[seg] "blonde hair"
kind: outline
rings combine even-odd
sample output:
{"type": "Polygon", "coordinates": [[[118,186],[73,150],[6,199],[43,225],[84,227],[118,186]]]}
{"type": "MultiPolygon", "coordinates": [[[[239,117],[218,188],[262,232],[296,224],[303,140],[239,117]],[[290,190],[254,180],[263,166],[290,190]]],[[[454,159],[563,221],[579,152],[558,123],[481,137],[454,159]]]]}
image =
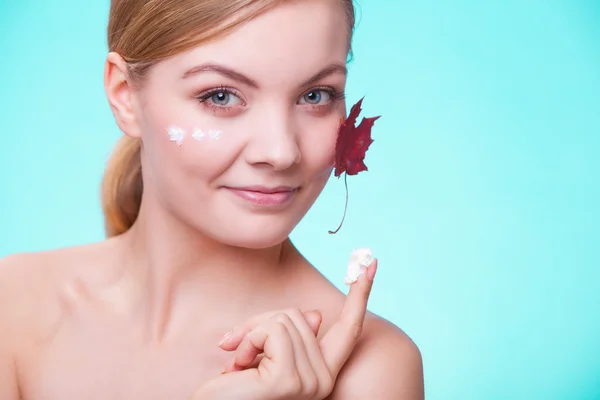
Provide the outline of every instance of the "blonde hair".
{"type": "MultiPolygon", "coordinates": [[[[108,47],[110,52],[115,52],[121,55],[127,63],[129,81],[135,87],[140,87],[152,66],[161,60],[190,49],[208,41],[224,36],[240,25],[287,0],[111,0],[108,28],[108,47]]],[[[110,237],[124,233],[132,226],[138,216],[143,192],[141,158],[141,140],[123,136],[118,142],[107,164],[101,188],[102,209],[104,214],[106,235],[110,237]]],[[[352,36],[355,20],[353,0],[340,0],[346,7],[349,37],[352,36]]],[[[350,43],[347,51],[351,54],[350,43]]]]}

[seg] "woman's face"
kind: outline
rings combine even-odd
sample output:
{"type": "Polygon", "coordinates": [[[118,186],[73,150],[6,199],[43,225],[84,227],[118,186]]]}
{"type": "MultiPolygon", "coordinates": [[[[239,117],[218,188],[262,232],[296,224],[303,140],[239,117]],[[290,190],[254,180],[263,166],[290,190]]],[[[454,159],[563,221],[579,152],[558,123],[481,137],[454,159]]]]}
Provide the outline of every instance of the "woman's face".
{"type": "Polygon", "coordinates": [[[345,11],[340,1],[306,0],[287,2],[256,18],[230,35],[175,56],[156,65],[143,88],[136,93],[137,115],[143,139],[144,196],[205,235],[229,245],[256,248],[271,246],[285,239],[318,197],[331,173],[338,125],[345,114],[344,90],[346,79],[345,65],[349,40],[345,11]]]}

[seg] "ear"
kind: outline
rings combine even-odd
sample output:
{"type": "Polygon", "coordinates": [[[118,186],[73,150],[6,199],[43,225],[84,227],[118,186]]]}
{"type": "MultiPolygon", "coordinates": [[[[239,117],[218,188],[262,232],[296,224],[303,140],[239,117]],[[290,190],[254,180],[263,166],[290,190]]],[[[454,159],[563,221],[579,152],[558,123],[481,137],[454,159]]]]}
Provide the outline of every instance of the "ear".
{"type": "Polygon", "coordinates": [[[124,134],[133,138],[141,138],[141,132],[135,111],[134,102],[134,94],[132,86],[128,80],[128,74],[125,60],[118,53],[110,52],[106,59],[104,75],[104,85],[107,98],[117,124],[124,134]]]}

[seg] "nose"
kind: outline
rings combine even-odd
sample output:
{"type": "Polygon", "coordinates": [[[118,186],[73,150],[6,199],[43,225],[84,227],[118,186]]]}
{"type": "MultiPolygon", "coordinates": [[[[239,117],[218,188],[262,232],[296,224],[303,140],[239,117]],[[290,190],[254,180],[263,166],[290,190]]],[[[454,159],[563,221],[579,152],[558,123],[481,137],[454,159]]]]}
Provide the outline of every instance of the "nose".
{"type": "Polygon", "coordinates": [[[297,139],[298,141],[297,129],[293,117],[287,112],[280,111],[276,113],[272,111],[263,113],[262,117],[258,117],[252,124],[252,133],[245,150],[245,156],[247,163],[254,165],[266,164],[277,171],[281,171],[287,169],[300,162],[301,154],[297,139]]]}

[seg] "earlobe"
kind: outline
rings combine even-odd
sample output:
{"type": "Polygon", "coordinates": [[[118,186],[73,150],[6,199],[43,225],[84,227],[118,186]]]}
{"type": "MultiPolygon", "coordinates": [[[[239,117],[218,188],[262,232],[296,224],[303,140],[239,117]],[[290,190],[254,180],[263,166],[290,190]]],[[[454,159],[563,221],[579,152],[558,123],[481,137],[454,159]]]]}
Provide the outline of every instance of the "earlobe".
{"type": "Polygon", "coordinates": [[[104,81],[105,92],[110,106],[116,121],[123,133],[133,138],[140,138],[141,134],[135,112],[133,101],[133,93],[132,88],[128,80],[126,62],[119,54],[112,52],[107,55],[105,64],[104,81]]]}

